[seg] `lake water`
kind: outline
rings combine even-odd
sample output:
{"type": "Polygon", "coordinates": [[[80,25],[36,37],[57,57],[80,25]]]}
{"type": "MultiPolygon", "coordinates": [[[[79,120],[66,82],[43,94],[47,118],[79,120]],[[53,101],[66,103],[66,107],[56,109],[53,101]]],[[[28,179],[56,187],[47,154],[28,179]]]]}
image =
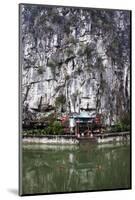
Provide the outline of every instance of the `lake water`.
{"type": "Polygon", "coordinates": [[[73,145],[62,145],[30,144],[23,144],[23,180],[22,178],[23,186],[23,194],[53,193],[67,192],[78,191],[85,191],[113,189],[130,188],[130,144],[123,144],[117,143],[115,144],[105,144],[99,145],[93,144],[73,145]]]}

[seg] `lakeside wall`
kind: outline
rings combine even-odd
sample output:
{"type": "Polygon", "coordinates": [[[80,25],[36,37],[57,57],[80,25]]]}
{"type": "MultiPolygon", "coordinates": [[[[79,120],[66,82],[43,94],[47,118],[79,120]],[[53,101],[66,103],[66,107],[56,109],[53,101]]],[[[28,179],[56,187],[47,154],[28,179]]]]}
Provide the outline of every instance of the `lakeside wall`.
{"type": "Polygon", "coordinates": [[[27,137],[23,138],[23,143],[37,143],[52,144],[78,144],[79,142],[77,139],[73,138],[67,138],[55,136],[53,138],[43,137],[27,137]]]}
{"type": "Polygon", "coordinates": [[[25,143],[34,143],[41,144],[39,143],[46,144],[78,144],[82,142],[92,142],[101,143],[118,142],[129,141],[130,139],[130,132],[122,132],[120,133],[110,133],[102,135],[98,135],[95,137],[82,137],[83,140],[80,140],[80,137],[77,138],[75,135],[63,135],[41,136],[23,136],[22,140],[24,144],[25,143]]]}

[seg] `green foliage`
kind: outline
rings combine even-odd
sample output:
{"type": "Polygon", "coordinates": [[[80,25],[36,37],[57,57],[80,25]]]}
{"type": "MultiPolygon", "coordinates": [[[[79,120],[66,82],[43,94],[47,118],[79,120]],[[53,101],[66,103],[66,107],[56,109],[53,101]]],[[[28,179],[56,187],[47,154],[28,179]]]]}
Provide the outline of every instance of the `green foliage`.
{"type": "Polygon", "coordinates": [[[130,130],[130,112],[123,112],[121,116],[120,121],[122,129],[126,131],[129,130],[130,130]]]}
{"type": "Polygon", "coordinates": [[[121,132],[122,130],[121,124],[119,123],[116,124],[111,127],[111,132],[121,132]]]}
{"type": "Polygon", "coordinates": [[[46,134],[49,135],[53,134],[52,129],[51,125],[50,127],[49,125],[46,129],[46,134]]]}
{"type": "Polygon", "coordinates": [[[35,129],[23,131],[23,135],[26,136],[40,136],[51,135],[55,135],[62,134],[63,132],[63,127],[59,121],[57,121],[57,119],[53,117],[52,119],[51,117],[47,127],[43,129],[35,129]]]}
{"type": "Polygon", "coordinates": [[[47,118],[48,123],[49,121],[49,125],[53,123],[56,119],[56,115],[55,117],[54,113],[50,114],[47,118]]]}
{"type": "Polygon", "coordinates": [[[130,131],[130,113],[129,112],[126,112],[122,113],[122,114],[118,123],[111,127],[111,131],[114,132],[129,131],[130,131]]]}
{"type": "Polygon", "coordinates": [[[48,127],[46,129],[46,134],[49,135],[56,135],[64,133],[63,132],[63,128],[60,122],[56,120],[52,123],[49,123],[48,127]]]}
{"type": "Polygon", "coordinates": [[[66,103],[66,98],[63,94],[59,96],[56,98],[55,104],[57,108],[58,107],[61,105],[62,105],[66,103]]]}
{"type": "Polygon", "coordinates": [[[48,125],[46,129],[46,134],[49,135],[50,134],[51,135],[55,135],[63,133],[63,128],[60,122],[58,121],[57,120],[55,116],[53,115],[55,114],[52,114],[48,116],[48,122],[49,120],[48,125]]]}
{"type": "Polygon", "coordinates": [[[60,122],[56,121],[54,121],[52,125],[52,130],[53,134],[59,135],[57,134],[62,134],[63,130],[63,128],[60,122]]]}

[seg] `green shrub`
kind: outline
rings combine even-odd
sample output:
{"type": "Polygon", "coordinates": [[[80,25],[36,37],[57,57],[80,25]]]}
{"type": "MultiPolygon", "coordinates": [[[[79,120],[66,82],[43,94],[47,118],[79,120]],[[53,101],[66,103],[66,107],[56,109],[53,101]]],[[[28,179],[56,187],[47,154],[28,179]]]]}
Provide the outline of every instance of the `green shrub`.
{"type": "Polygon", "coordinates": [[[57,107],[61,106],[59,105],[64,105],[66,102],[66,97],[63,95],[61,95],[57,97],[55,101],[56,108],[57,107]]]}
{"type": "Polygon", "coordinates": [[[63,130],[61,123],[57,121],[54,121],[52,127],[53,131],[54,132],[52,133],[57,135],[58,134],[62,134],[63,130]]]}
{"type": "Polygon", "coordinates": [[[115,125],[111,127],[111,132],[120,132],[121,130],[121,125],[122,124],[119,123],[115,124],[115,125]]]}
{"type": "Polygon", "coordinates": [[[41,135],[46,135],[46,129],[41,129],[43,130],[40,130],[41,135]]]}
{"type": "Polygon", "coordinates": [[[130,125],[130,112],[123,112],[121,115],[120,121],[121,123],[126,125],[126,126],[130,125]]]}
{"type": "Polygon", "coordinates": [[[46,129],[46,133],[47,135],[52,134],[53,134],[53,131],[52,126],[48,126],[46,129]]]}
{"type": "Polygon", "coordinates": [[[45,134],[50,135],[57,135],[62,133],[63,132],[63,128],[60,122],[56,121],[54,121],[54,122],[49,124],[47,128],[45,130],[45,134]]]}
{"type": "Polygon", "coordinates": [[[121,112],[120,123],[121,127],[121,131],[129,131],[130,129],[130,112],[123,112],[122,114],[121,112]]]}
{"type": "Polygon", "coordinates": [[[128,112],[123,112],[121,115],[120,119],[119,119],[118,123],[117,123],[113,126],[111,127],[111,131],[114,132],[126,131],[130,131],[130,113],[128,112]]]}

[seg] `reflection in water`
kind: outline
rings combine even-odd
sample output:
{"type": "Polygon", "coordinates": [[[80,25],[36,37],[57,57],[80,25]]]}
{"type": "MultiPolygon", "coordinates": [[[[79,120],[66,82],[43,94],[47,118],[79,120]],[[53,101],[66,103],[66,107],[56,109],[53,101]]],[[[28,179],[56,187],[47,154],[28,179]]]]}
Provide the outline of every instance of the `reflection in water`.
{"type": "Polygon", "coordinates": [[[69,145],[64,146],[60,145],[40,145],[30,144],[28,145],[24,145],[23,152],[23,194],[44,193],[68,192],[75,191],[96,190],[109,189],[130,188],[130,146],[126,144],[127,145],[114,145],[108,146],[90,145],[69,145]]]}

